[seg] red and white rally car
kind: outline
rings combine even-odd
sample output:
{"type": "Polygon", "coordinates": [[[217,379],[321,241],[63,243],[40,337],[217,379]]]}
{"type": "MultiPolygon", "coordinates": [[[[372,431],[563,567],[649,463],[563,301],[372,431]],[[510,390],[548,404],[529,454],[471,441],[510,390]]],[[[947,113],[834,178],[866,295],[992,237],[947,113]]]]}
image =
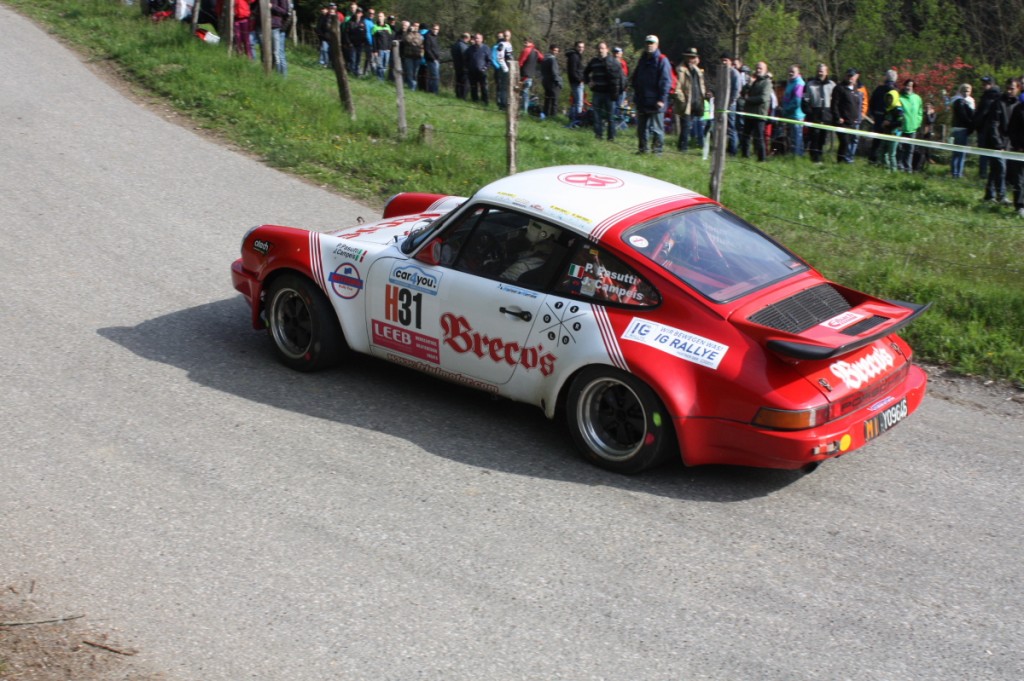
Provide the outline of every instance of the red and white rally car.
{"type": "Polygon", "coordinates": [[[895,333],[927,307],[883,300],[832,283],[791,252],[715,202],[678,186],[629,172],[593,166],[563,166],[525,172],[488,184],[470,198],[408,193],[391,198],[380,221],[325,233],[268,224],[250,230],[232,267],[233,284],[251,304],[253,327],[266,328],[283,363],[304,372],[331,366],[350,351],[366,353],[451,381],[540,407],[550,419],[564,413],[574,440],[586,459],[623,474],[641,471],[674,452],[688,465],[719,463],[791,469],[805,468],[864,446],[915,411],[925,395],[926,374],[911,362],[912,349],[895,333]]]}

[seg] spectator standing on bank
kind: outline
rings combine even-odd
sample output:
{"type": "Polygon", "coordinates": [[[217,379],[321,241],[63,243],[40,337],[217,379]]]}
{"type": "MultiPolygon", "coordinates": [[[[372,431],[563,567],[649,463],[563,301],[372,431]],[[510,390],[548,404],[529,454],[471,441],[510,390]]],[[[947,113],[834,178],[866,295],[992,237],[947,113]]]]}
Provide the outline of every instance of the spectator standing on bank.
{"type": "MultiPolygon", "coordinates": [[[[1011,108],[1007,125],[1007,135],[1010,151],[1024,152],[1024,105],[1020,100],[1022,89],[1020,79],[1011,79],[1007,84],[1007,94],[1016,94],[1017,102],[1011,108]]],[[[1010,159],[1007,163],[1008,169],[1008,183],[1012,191],[1014,207],[1019,217],[1024,218],[1024,162],[1010,159]]]]}
{"type": "MultiPolygon", "coordinates": [[[[287,63],[285,49],[287,35],[283,29],[284,23],[291,10],[289,0],[269,0],[269,9],[271,16],[272,42],[272,58],[275,71],[283,76],[287,76],[287,63]]],[[[250,3],[251,20],[258,26],[260,21],[260,3],[250,3]]],[[[258,31],[251,34],[259,36],[258,31]]],[[[266,49],[261,43],[261,50],[266,49]]]]}
{"type": "Polygon", "coordinates": [[[731,155],[736,155],[738,151],[739,140],[737,116],[736,112],[741,88],[741,74],[734,66],[730,54],[722,54],[721,59],[722,66],[728,70],[729,75],[726,93],[715,93],[716,106],[728,111],[727,118],[727,152],[731,155]]]}
{"type": "Polygon", "coordinates": [[[484,42],[482,34],[476,33],[473,37],[473,41],[466,53],[466,65],[472,102],[482,101],[484,105],[488,105],[488,88],[487,75],[491,65],[490,49],[484,42]]]}
{"type": "MultiPolygon", "coordinates": [[[[985,108],[983,115],[979,115],[978,132],[979,146],[986,149],[1004,151],[1008,149],[1010,144],[1008,133],[1009,120],[1014,106],[1018,105],[1019,86],[1021,82],[1017,79],[1008,79],[1007,90],[999,94],[997,99],[989,106],[985,108]]],[[[1004,204],[1010,203],[1006,196],[1006,160],[1002,158],[990,158],[984,200],[1004,204]]],[[[988,92],[997,89],[994,85],[988,92]]],[[[979,114],[983,108],[979,105],[979,114]]]]}
{"type": "Polygon", "coordinates": [[[412,22],[408,30],[403,33],[400,49],[405,86],[409,90],[416,91],[418,80],[418,71],[424,55],[424,40],[420,30],[419,22],[412,22]]]}
{"type": "Polygon", "coordinates": [[[531,40],[527,37],[522,51],[518,60],[520,70],[522,111],[528,114],[532,89],[539,72],[539,66],[544,59],[544,55],[539,51],[531,40]]]}
{"type": "Polygon", "coordinates": [[[544,92],[544,98],[542,113],[542,118],[550,118],[558,115],[558,103],[563,84],[560,66],[558,60],[560,49],[557,45],[552,44],[541,65],[542,81],[544,92]]]}
{"type": "MultiPolygon", "coordinates": [[[[923,102],[921,98],[915,91],[915,82],[911,79],[905,79],[900,98],[903,109],[903,119],[901,135],[904,139],[916,140],[923,121],[923,102]]],[[[908,173],[913,171],[913,158],[915,145],[904,142],[899,145],[897,156],[897,169],[908,173]]]]}
{"type": "Polygon", "coordinates": [[[459,39],[453,43],[450,49],[454,72],[456,97],[463,100],[467,99],[469,90],[469,82],[467,64],[467,51],[472,41],[472,39],[469,33],[462,33],[459,39]]]}
{"type": "Polygon", "coordinates": [[[315,32],[320,43],[318,65],[327,69],[330,63],[329,48],[329,33],[331,30],[332,22],[337,13],[337,8],[335,3],[331,3],[322,7],[315,27],[315,32]]]}
{"type": "Polygon", "coordinates": [[[374,60],[376,65],[376,73],[379,80],[384,81],[389,70],[394,39],[391,23],[393,23],[394,17],[388,17],[389,22],[381,22],[374,28],[373,37],[374,60]]]}
{"type": "Polygon", "coordinates": [[[589,62],[584,71],[584,79],[590,84],[592,96],[592,106],[594,113],[594,131],[597,139],[603,139],[605,126],[607,126],[607,139],[612,142],[615,137],[615,121],[618,97],[620,93],[625,87],[625,79],[618,61],[610,52],[607,43],[601,41],[598,45],[598,54],[589,62]]]}
{"type": "Polygon", "coordinates": [[[570,108],[569,115],[570,123],[578,121],[582,115],[583,109],[584,87],[584,77],[583,73],[585,66],[583,60],[583,56],[585,49],[585,42],[577,41],[573,50],[568,51],[566,58],[567,62],[566,69],[570,85],[570,108]]]}
{"type": "Polygon", "coordinates": [[[802,157],[804,153],[803,126],[799,124],[805,119],[802,103],[805,86],[805,82],[800,73],[799,65],[794,64],[789,67],[787,81],[781,104],[782,117],[798,122],[787,124],[787,136],[790,150],[795,156],[802,157]]]}
{"type": "MultiPolygon", "coordinates": [[[[995,83],[994,78],[990,76],[985,76],[981,79],[982,85],[982,92],[979,98],[975,118],[975,124],[974,128],[977,132],[977,146],[983,146],[982,138],[981,121],[987,118],[989,109],[997,103],[1001,95],[1001,91],[995,83]]],[[[979,179],[987,179],[989,166],[992,159],[987,156],[979,156],[978,163],[979,179]]]]}
{"type": "MultiPolygon", "coordinates": [[[[958,88],[957,94],[953,98],[951,102],[952,116],[952,134],[954,144],[966,147],[974,125],[974,118],[976,106],[972,93],[972,85],[963,82],[958,88]]],[[[951,176],[955,179],[962,178],[967,153],[961,152],[954,152],[951,156],[951,176]]]]}
{"type": "MultiPolygon", "coordinates": [[[[681,62],[676,68],[676,83],[671,96],[676,129],[678,133],[677,150],[684,153],[688,148],[690,137],[695,124],[699,127],[703,114],[705,86],[704,74],[698,67],[698,48],[692,47],[682,54],[681,62]]],[[[699,141],[702,135],[698,132],[695,136],[699,141]]]]}
{"type": "Polygon", "coordinates": [[[362,8],[357,8],[354,16],[348,18],[344,27],[348,49],[346,55],[349,71],[355,76],[360,76],[360,60],[367,42],[366,25],[362,8]]]}
{"type": "MultiPolygon", "coordinates": [[[[627,84],[629,81],[629,67],[627,62],[623,55],[623,51],[621,47],[615,46],[612,51],[614,57],[618,60],[627,84]]],[[[627,95],[628,87],[621,92],[617,104],[620,111],[625,107],[627,95]]]]}
{"type": "Polygon", "coordinates": [[[655,35],[648,35],[645,39],[645,50],[633,70],[632,83],[637,114],[638,154],[646,154],[649,150],[658,156],[663,152],[664,142],[664,117],[672,85],[672,70],[670,62],[659,50],[659,38],[655,35]]]}
{"type": "Polygon", "coordinates": [[[424,56],[426,72],[426,92],[435,94],[439,93],[441,49],[439,38],[439,24],[433,24],[430,29],[423,37],[424,56]]]}
{"type": "MultiPolygon", "coordinates": [[[[896,92],[898,98],[898,91],[896,87],[897,72],[890,68],[886,73],[885,80],[873,90],[869,100],[869,111],[873,124],[872,131],[878,133],[884,133],[885,122],[891,93],[896,92]]],[[[869,155],[869,162],[873,164],[879,163],[879,153],[883,146],[883,140],[874,137],[871,144],[869,155]]]]}
{"type": "MultiPolygon", "coordinates": [[[[766,116],[770,114],[772,91],[772,79],[765,62],[756,62],[752,79],[741,94],[744,113],[760,116],[766,116]]],[[[767,161],[765,130],[766,123],[765,119],[752,116],[745,116],[740,145],[743,158],[749,157],[749,146],[752,137],[755,151],[758,161],[767,161]]]]}
{"type": "MultiPolygon", "coordinates": [[[[816,76],[805,83],[803,105],[807,122],[825,125],[831,125],[833,121],[832,116],[832,100],[835,83],[829,76],[829,67],[821,62],[817,68],[816,76]]],[[[807,146],[810,158],[813,163],[822,163],[823,153],[827,143],[828,131],[816,128],[809,128],[807,146]]]]}
{"type": "Polygon", "coordinates": [[[903,110],[899,93],[894,87],[885,94],[886,109],[882,117],[881,132],[891,137],[883,141],[880,148],[883,155],[883,164],[888,171],[898,171],[897,157],[898,139],[902,132],[903,118],[903,110]]]}
{"type": "MultiPolygon", "coordinates": [[[[861,121],[862,109],[862,95],[859,86],[859,73],[855,68],[847,69],[845,80],[833,89],[832,98],[832,108],[834,124],[839,127],[853,131],[858,130],[861,121]]],[[[838,133],[837,163],[842,163],[853,164],[856,147],[854,143],[856,136],[848,133],[838,133]]]]}

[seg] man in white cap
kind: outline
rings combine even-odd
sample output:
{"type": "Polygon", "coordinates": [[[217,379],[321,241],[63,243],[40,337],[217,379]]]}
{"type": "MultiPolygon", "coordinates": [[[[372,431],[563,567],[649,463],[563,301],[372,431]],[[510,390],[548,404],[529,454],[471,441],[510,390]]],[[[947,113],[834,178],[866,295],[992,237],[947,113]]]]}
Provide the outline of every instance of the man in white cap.
{"type": "Polygon", "coordinates": [[[656,154],[662,154],[664,143],[664,117],[672,82],[671,63],[659,50],[659,41],[657,35],[648,35],[645,39],[645,50],[633,71],[632,82],[637,113],[638,139],[638,154],[645,154],[649,150],[656,154]]]}

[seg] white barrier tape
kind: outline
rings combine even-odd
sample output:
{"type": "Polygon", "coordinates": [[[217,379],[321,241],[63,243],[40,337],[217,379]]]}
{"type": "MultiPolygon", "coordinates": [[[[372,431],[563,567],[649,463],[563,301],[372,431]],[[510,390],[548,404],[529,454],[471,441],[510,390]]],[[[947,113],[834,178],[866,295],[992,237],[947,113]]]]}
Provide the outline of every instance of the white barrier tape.
{"type": "Polygon", "coordinates": [[[988,149],[972,146],[964,146],[929,140],[921,140],[913,138],[859,130],[803,121],[749,113],[728,111],[723,113],[734,113],[738,116],[744,116],[778,122],[790,125],[797,125],[831,131],[838,133],[907,144],[946,151],[1001,158],[1008,160],[1024,161],[1024,152],[1017,152],[988,149]]]}

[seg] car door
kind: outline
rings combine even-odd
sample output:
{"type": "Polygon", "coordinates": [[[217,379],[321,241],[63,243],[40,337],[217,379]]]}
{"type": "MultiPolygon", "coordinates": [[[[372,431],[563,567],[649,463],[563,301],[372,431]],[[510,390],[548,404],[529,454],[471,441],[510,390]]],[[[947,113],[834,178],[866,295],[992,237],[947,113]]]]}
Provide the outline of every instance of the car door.
{"type": "Polygon", "coordinates": [[[517,370],[541,373],[545,365],[543,349],[526,344],[545,299],[542,290],[568,251],[561,242],[568,235],[562,230],[508,208],[484,205],[470,207],[430,240],[417,259],[383,259],[374,263],[369,274],[371,296],[367,308],[372,353],[457,381],[476,384],[482,388],[505,385],[517,370]]]}

